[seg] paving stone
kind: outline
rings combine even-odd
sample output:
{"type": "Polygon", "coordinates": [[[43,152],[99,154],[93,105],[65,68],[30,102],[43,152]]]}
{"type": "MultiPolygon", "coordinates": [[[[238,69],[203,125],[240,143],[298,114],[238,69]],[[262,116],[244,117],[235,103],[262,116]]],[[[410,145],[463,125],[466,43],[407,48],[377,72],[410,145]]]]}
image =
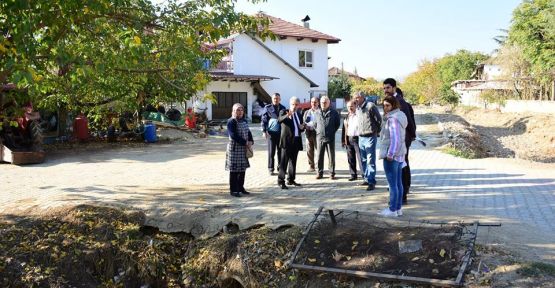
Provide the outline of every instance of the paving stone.
{"type": "MultiPolygon", "coordinates": [[[[338,147],[336,154],[338,180],[323,179],[316,180],[313,173],[304,173],[308,168],[305,151],[299,154],[297,182],[304,185],[284,191],[276,186],[277,176],[268,176],[264,139],[255,136],[255,157],[251,159],[251,168],[247,170],[246,188],[254,194],[238,199],[228,196],[228,173],[224,169],[226,137],[213,137],[193,143],[158,144],[136,149],[115,149],[71,155],[51,155],[44,164],[18,167],[6,164],[0,164],[0,214],[20,213],[31,214],[62,206],[88,203],[95,204],[124,205],[146,211],[148,222],[168,231],[183,230],[201,236],[211,236],[231,220],[237,221],[242,229],[261,222],[273,227],[288,224],[305,224],[320,205],[336,209],[341,208],[377,212],[387,205],[388,193],[382,165],[378,160],[378,183],[376,191],[368,192],[359,185],[360,181],[350,182],[345,151],[338,147]]],[[[488,159],[472,160],[456,158],[432,149],[415,145],[411,148],[412,190],[403,217],[407,219],[500,219],[505,222],[528,226],[548,238],[555,239],[555,169],[524,167],[519,161],[508,159],[488,159]]],[[[549,248],[546,255],[555,255],[554,247],[542,243],[528,243],[549,248]]],[[[517,238],[514,243],[526,243],[524,239],[517,238]]]]}

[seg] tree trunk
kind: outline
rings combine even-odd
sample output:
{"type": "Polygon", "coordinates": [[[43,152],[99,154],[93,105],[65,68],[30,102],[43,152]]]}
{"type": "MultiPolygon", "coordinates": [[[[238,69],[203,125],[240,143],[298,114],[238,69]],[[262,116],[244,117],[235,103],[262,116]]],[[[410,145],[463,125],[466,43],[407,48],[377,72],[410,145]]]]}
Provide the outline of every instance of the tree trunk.
{"type": "Polygon", "coordinates": [[[551,101],[555,101],[555,80],[554,80],[552,81],[551,82],[551,101]]]}
{"type": "Polygon", "coordinates": [[[67,121],[68,115],[67,111],[64,106],[61,106],[58,110],[58,128],[57,135],[58,137],[65,136],[67,136],[65,134],[67,130],[67,121]]]}

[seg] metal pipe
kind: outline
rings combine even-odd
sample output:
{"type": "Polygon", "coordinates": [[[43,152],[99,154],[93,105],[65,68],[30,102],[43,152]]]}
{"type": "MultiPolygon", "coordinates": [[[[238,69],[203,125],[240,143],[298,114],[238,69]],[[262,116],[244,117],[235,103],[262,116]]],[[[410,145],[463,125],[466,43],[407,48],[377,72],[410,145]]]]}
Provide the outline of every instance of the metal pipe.
{"type": "Polygon", "coordinates": [[[458,276],[457,277],[455,281],[461,285],[462,285],[463,276],[467,266],[469,263],[471,258],[470,258],[474,249],[475,241],[476,241],[479,222],[476,221],[473,226],[474,229],[473,236],[470,242],[466,253],[464,257],[463,256],[463,261],[459,270],[458,276]]]}
{"type": "Polygon", "coordinates": [[[416,277],[408,276],[403,276],[388,274],[359,271],[357,271],[344,269],[324,267],[308,265],[300,264],[291,264],[291,267],[294,268],[317,271],[343,274],[355,276],[363,278],[377,278],[391,280],[398,280],[414,282],[434,285],[441,286],[461,286],[457,282],[450,280],[441,280],[437,279],[416,277]]]}
{"type": "Polygon", "coordinates": [[[338,225],[337,224],[335,216],[333,210],[329,209],[328,212],[330,216],[330,219],[334,227],[338,225]]]}
{"type": "Polygon", "coordinates": [[[321,205],[315,214],[313,220],[308,224],[307,229],[303,232],[303,236],[299,243],[297,245],[296,249],[295,249],[293,254],[291,257],[290,262],[291,264],[294,263],[296,257],[303,243],[312,227],[321,213],[324,207],[322,206],[321,205]]]}

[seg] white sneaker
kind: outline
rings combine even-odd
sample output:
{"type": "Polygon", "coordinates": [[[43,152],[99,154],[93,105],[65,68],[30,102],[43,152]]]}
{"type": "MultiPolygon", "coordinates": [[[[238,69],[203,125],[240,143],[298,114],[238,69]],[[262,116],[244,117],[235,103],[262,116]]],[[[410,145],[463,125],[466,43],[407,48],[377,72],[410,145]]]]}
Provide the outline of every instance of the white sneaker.
{"type": "Polygon", "coordinates": [[[397,211],[392,211],[388,208],[383,209],[381,212],[378,213],[378,214],[385,217],[397,217],[398,215],[397,211]]]}
{"type": "Polygon", "coordinates": [[[398,216],[402,216],[403,215],[402,208],[396,211],[398,216]]]}

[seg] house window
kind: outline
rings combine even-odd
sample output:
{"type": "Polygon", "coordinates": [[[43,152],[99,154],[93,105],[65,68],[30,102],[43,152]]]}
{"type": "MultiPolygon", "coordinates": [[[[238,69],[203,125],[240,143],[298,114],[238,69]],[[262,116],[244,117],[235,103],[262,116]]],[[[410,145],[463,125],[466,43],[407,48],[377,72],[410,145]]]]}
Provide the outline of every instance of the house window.
{"type": "Polygon", "coordinates": [[[299,50],[299,67],[313,67],[313,52],[311,51],[299,50]]]}

